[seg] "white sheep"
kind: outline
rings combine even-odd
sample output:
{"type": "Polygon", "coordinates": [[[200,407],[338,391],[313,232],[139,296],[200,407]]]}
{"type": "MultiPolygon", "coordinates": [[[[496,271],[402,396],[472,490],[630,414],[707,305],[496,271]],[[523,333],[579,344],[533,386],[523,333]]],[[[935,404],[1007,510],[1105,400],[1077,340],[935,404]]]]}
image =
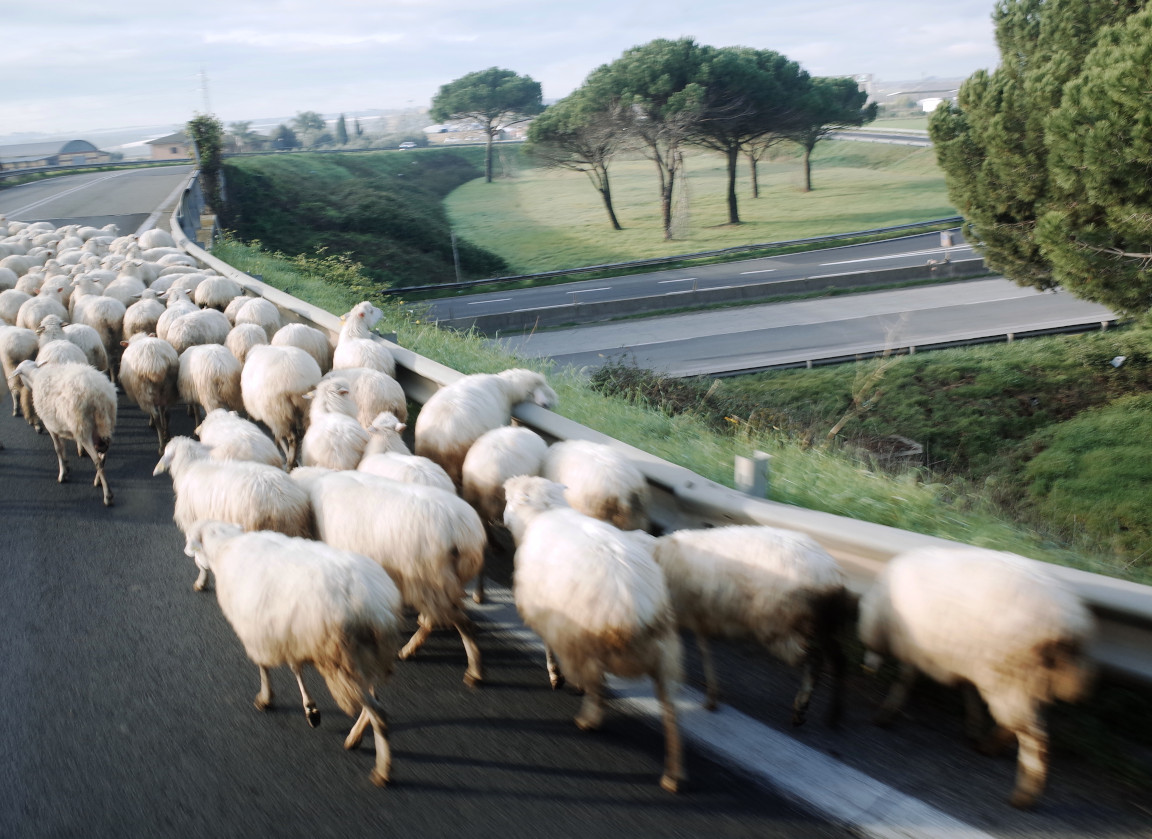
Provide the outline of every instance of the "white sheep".
{"type": "Polygon", "coordinates": [[[665,767],[660,784],[666,791],[677,792],[685,779],[673,694],[681,678],[681,645],[663,575],[652,557],[652,537],[640,532],[626,532],[568,508],[559,485],[538,476],[512,477],[506,484],[505,522],[516,541],[514,591],[516,607],[525,624],[539,635],[546,646],[550,681],[557,688],[563,680],[558,663],[584,692],[584,700],[575,721],[582,730],[598,729],[603,719],[602,695],[604,674],[610,673],[626,677],[651,676],[662,709],[666,744],[665,767]]]}
{"type": "MultiPolygon", "coordinates": [[[[502,426],[484,433],[470,447],[462,465],[461,496],[476,509],[486,528],[490,551],[499,545],[506,550],[510,548],[503,523],[505,500],[504,484],[509,478],[525,475],[539,475],[548,447],[544,440],[530,429],[516,426],[502,426]]],[[[484,602],[484,574],[482,570],[472,597],[478,603],[484,602]]]]}
{"type": "Polygon", "coordinates": [[[303,425],[307,410],[307,401],[303,396],[315,388],[321,377],[320,369],[310,354],[300,348],[287,346],[259,346],[253,348],[244,365],[241,376],[242,405],[250,417],[265,424],[284,453],[286,462],[290,469],[296,465],[298,443],[303,434],[303,425]]]}
{"type": "Polygon", "coordinates": [[[440,466],[429,459],[418,456],[396,452],[383,452],[364,455],[356,467],[356,470],[402,482],[436,487],[455,494],[456,490],[451,480],[440,466]]]}
{"type": "Polygon", "coordinates": [[[311,500],[317,537],[337,548],[362,553],[380,563],[398,585],[405,602],[419,612],[419,628],[399,654],[404,659],[411,657],[437,626],[455,626],[463,642],[469,663],[463,681],[472,686],[483,679],[480,651],[474,639],[475,628],[462,606],[465,585],[480,571],[485,543],[484,530],[473,508],[451,493],[432,487],[402,483],[355,471],[335,472],[315,467],[300,467],[291,476],[305,487],[311,500]]]}
{"type": "MultiPolygon", "coordinates": [[[[1094,630],[1092,617],[1080,599],[1034,561],[1008,553],[975,548],[924,547],[901,554],[888,562],[860,603],[859,636],[869,651],[865,663],[874,668],[885,655],[900,661],[902,671],[876,717],[877,724],[889,724],[903,704],[918,671],[945,685],[970,685],[986,703],[998,727],[981,745],[988,751],[1011,742],[1014,735],[1019,743],[1016,784],[1010,802],[1017,807],[1032,807],[1044,789],[1047,772],[1047,733],[1040,710],[1056,699],[1075,702],[1086,690],[1092,674],[1085,651],[1094,630]]],[[[981,711],[977,698],[968,692],[968,736],[977,740],[981,711]]]]}
{"type": "Polygon", "coordinates": [[[223,276],[210,276],[198,284],[193,295],[194,302],[202,308],[218,310],[222,314],[229,302],[238,297],[243,295],[243,288],[235,281],[223,276]]]}
{"type": "Polygon", "coordinates": [[[198,410],[206,413],[217,409],[238,410],[243,406],[241,387],[242,368],[240,363],[225,346],[218,344],[203,344],[190,347],[180,354],[177,384],[180,399],[188,405],[198,417],[198,410]]]}
{"type": "Polygon", "coordinates": [[[167,340],[167,335],[170,324],[184,315],[198,311],[198,307],[191,300],[187,291],[182,289],[172,288],[163,294],[166,307],[165,311],[158,318],[155,331],[157,337],[167,340]]]}
{"type": "Polygon", "coordinates": [[[120,270],[115,279],[104,287],[104,295],[120,301],[127,309],[137,299],[148,286],[143,278],[145,273],[142,262],[138,260],[129,260],[121,265],[120,270]]]}
{"type": "Polygon", "coordinates": [[[841,641],[855,614],[855,598],[846,590],[843,572],[831,555],[806,534],[765,526],[740,525],[698,530],[680,530],[657,539],[653,556],[663,571],[679,626],[695,633],[707,685],[706,708],[715,710],[718,697],[717,681],[708,642],[710,638],[752,639],[789,664],[802,666],[801,685],[793,703],[793,726],[805,722],[810,699],[826,657],[833,673],[833,693],[828,715],[829,724],[836,725],[842,714],[845,661],[841,641]]]}
{"type": "Polygon", "coordinates": [[[245,362],[248,354],[253,347],[268,344],[269,340],[263,328],[256,324],[250,323],[241,323],[233,326],[229,332],[224,343],[241,364],[245,362]]]}
{"type": "Polygon", "coordinates": [[[320,369],[322,374],[326,374],[332,369],[333,347],[326,333],[313,327],[298,323],[289,323],[281,327],[273,336],[270,343],[274,346],[293,346],[305,350],[313,357],[320,369]]]}
{"type": "Polygon", "coordinates": [[[565,486],[565,497],[573,508],[588,515],[608,522],[624,530],[642,530],[647,528],[649,522],[648,511],[650,492],[646,478],[627,458],[610,446],[585,440],[568,440],[555,443],[548,449],[540,475],[565,486]]]}
{"type": "Polygon", "coordinates": [[[99,286],[86,278],[81,278],[77,282],[72,299],[72,307],[73,321],[86,324],[96,330],[108,356],[110,364],[117,365],[123,337],[123,325],[126,307],[117,300],[101,295],[99,286]]]}
{"type": "MultiPolygon", "coordinates": [[[[175,499],[173,520],[186,537],[195,521],[210,519],[231,522],[249,531],[272,530],[291,536],[310,538],[313,534],[311,505],[307,493],[280,468],[250,461],[224,461],[211,458],[208,447],[188,437],[177,436],[170,439],[153,472],[154,477],[167,472],[171,475],[175,499]]],[[[201,591],[207,583],[207,572],[202,570],[193,587],[201,591]]]]}
{"type": "Polygon", "coordinates": [[[9,325],[15,326],[21,305],[31,299],[32,295],[13,289],[0,290],[0,320],[9,325]]]}
{"type": "Polygon", "coordinates": [[[16,325],[23,328],[36,329],[46,315],[56,315],[63,322],[68,320],[68,310],[62,301],[65,289],[65,283],[55,282],[43,286],[37,294],[21,305],[17,314],[16,325]]]}
{"type": "Polygon", "coordinates": [[[193,346],[209,344],[218,344],[222,346],[226,340],[231,327],[223,313],[215,309],[208,308],[187,313],[170,321],[164,338],[180,353],[193,346]]]}
{"type": "Polygon", "coordinates": [[[347,367],[332,371],[326,374],[325,378],[338,376],[348,382],[350,393],[350,397],[357,407],[356,416],[362,427],[369,428],[376,417],[382,412],[391,412],[402,422],[406,422],[408,414],[407,397],[401,385],[392,377],[375,369],[363,367],[347,367]]]}
{"type": "Polygon", "coordinates": [[[209,447],[211,458],[219,460],[245,460],[284,468],[284,457],[270,438],[255,424],[239,416],[236,412],[218,408],[208,412],[195,431],[201,443],[209,447]]]}
{"type": "Polygon", "coordinates": [[[176,247],[175,241],[170,233],[160,228],[153,227],[140,234],[137,240],[139,247],[145,250],[158,247],[176,247]]]}
{"type": "Polygon", "coordinates": [[[333,370],[349,367],[367,367],[395,377],[395,361],[389,349],[380,341],[375,338],[371,330],[383,315],[382,311],[367,301],[362,301],[341,318],[342,325],[333,358],[333,370]]]}
{"type": "Polygon", "coordinates": [[[64,361],[76,361],[85,363],[102,372],[107,372],[109,367],[107,355],[95,330],[84,324],[63,324],[57,315],[46,315],[36,329],[41,350],[36,357],[42,362],[57,363],[64,361]],[[55,352],[46,346],[58,341],[64,341],[71,344],[80,351],[79,355],[56,348],[55,352]]]}
{"type": "Polygon", "coordinates": [[[180,365],[180,360],[175,351],[167,341],[137,332],[125,343],[120,362],[119,379],[127,397],[137,404],[148,417],[157,434],[159,452],[162,453],[169,437],[169,409],[176,403],[178,395],[177,382],[180,365]]]}
{"type": "Polygon", "coordinates": [[[516,367],[497,374],[478,374],[468,375],[440,389],[430,397],[420,411],[415,426],[416,454],[428,457],[441,465],[459,487],[461,483],[461,466],[470,446],[486,431],[510,423],[512,406],[528,399],[548,409],[555,404],[556,395],[541,373],[516,367]]]}
{"type": "Polygon", "coordinates": [[[364,458],[377,454],[393,452],[406,455],[411,454],[401,435],[408,427],[389,411],[383,411],[377,415],[367,429],[371,437],[364,451],[364,458]]]}
{"type": "Polygon", "coordinates": [[[281,327],[281,318],[279,309],[276,305],[261,297],[253,298],[237,298],[243,301],[235,315],[234,324],[254,324],[260,326],[265,332],[268,342],[281,327]]]}
{"type": "Polygon", "coordinates": [[[72,440],[87,453],[97,470],[93,485],[102,486],[104,506],[111,506],[114,500],[105,475],[105,461],[116,422],[117,404],[115,388],[108,378],[84,363],[70,363],[40,366],[34,361],[23,361],[17,367],[15,373],[32,391],[33,409],[52,439],[59,466],[58,483],[66,482],[69,472],[66,455],[65,440],[72,440]]]}
{"type": "Polygon", "coordinates": [[[139,299],[127,307],[124,317],[122,330],[123,340],[127,341],[136,333],[151,334],[155,332],[159,318],[166,310],[164,305],[158,298],[158,294],[152,287],[142,291],[139,299]]]}
{"type": "Polygon", "coordinates": [[[35,331],[0,323],[0,365],[3,369],[4,377],[10,389],[13,406],[13,418],[22,413],[29,424],[33,423],[33,412],[31,398],[31,392],[18,377],[13,377],[17,366],[23,361],[35,358],[38,348],[38,340],[35,331]]]}
{"type": "Polygon", "coordinates": [[[398,647],[402,605],[399,591],[386,572],[368,558],[313,541],[267,532],[245,533],[235,525],[207,520],[193,527],[184,548],[201,569],[210,569],[215,576],[217,601],[244,647],[247,655],[259,668],[260,690],[254,702],[259,710],[267,709],[274,699],[267,668],[287,665],[297,679],[306,718],[312,727],[320,725],[320,712],[304,685],[301,668],[309,663],[321,673],[335,702],[356,721],[345,741],[346,750],[357,747],[368,724],[372,725],[376,756],[371,781],[384,787],[390,779],[391,758],[385,709],[376,695],[376,686],[386,681],[393,670],[398,647]]]}
{"type": "Polygon", "coordinates": [[[350,399],[347,382],[339,378],[320,380],[315,389],[304,396],[310,401],[309,416],[310,424],[301,441],[301,461],[304,466],[317,466],[337,470],[357,469],[370,435],[355,419],[355,406],[350,399]]]}

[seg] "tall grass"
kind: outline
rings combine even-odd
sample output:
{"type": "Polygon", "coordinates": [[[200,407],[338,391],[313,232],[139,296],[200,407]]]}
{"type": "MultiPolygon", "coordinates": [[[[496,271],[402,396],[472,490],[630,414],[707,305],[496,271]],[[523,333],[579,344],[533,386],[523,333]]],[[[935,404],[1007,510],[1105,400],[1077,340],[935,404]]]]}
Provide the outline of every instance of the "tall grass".
{"type": "Polygon", "coordinates": [[[727,224],[725,159],[714,153],[697,151],[686,154],[686,176],[676,206],[675,238],[663,240],[654,164],[638,156],[618,158],[610,167],[615,208],[625,230],[612,231],[600,198],[583,174],[523,166],[516,177],[488,183],[473,181],[450,193],[445,203],[455,231],[477,245],[500,255],[519,274],[678,254],[903,224],[955,215],[946,195],[944,178],[931,149],[856,142],[824,142],[814,153],[813,192],[802,193],[800,165],[797,156],[787,151],[759,164],[760,199],[752,198],[746,163],[741,163],[739,186],[740,225],[727,224]]]}

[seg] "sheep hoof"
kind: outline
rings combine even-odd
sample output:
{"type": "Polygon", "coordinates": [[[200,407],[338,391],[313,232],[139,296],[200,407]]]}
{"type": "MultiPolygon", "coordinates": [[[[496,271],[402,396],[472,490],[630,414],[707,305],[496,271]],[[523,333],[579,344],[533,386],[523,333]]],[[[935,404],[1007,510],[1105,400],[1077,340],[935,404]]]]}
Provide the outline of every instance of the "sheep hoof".
{"type": "Polygon", "coordinates": [[[807,714],[806,709],[801,710],[796,708],[793,713],[791,722],[793,727],[797,727],[801,726],[806,722],[807,714]]]}
{"type": "Polygon", "coordinates": [[[667,792],[674,794],[681,792],[681,780],[665,773],[660,780],[660,787],[667,792]]]}
{"type": "Polygon", "coordinates": [[[549,678],[552,690],[559,690],[565,685],[566,681],[565,677],[560,674],[553,676],[551,674],[549,678]]]}
{"type": "Polygon", "coordinates": [[[484,595],[481,591],[477,590],[473,592],[472,600],[477,604],[484,604],[486,600],[484,595]]]}
{"type": "Polygon", "coordinates": [[[305,708],[305,716],[310,726],[315,729],[319,727],[321,722],[321,713],[315,705],[310,705],[305,708]]]}
{"type": "Polygon", "coordinates": [[[371,783],[380,788],[384,788],[388,786],[389,782],[389,778],[385,775],[377,770],[373,770],[370,776],[371,783]]]}
{"type": "Polygon", "coordinates": [[[475,673],[470,671],[465,674],[463,681],[469,687],[477,687],[483,680],[483,675],[480,673],[475,673]]]}
{"type": "Polygon", "coordinates": [[[1039,794],[1016,789],[1009,800],[1010,805],[1019,809],[1031,809],[1035,804],[1039,794]]]}
{"type": "Polygon", "coordinates": [[[254,706],[261,711],[266,711],[271,705],[271,701],[259,696],[254,700],[254,706]]]}
{"type": "Polygon", "coordinates": [[[110,495],[105,497],[103,502],[105,507],[110,507],[114,506],[114,502],[112,496],[110,495]]]}
{"type": "Polygon", "coordinates": [[[704,709],[710,712],[716,712],[718,709],[718,703],[716,699],[711,697],[708,697],[703,704],[704,709]]]}

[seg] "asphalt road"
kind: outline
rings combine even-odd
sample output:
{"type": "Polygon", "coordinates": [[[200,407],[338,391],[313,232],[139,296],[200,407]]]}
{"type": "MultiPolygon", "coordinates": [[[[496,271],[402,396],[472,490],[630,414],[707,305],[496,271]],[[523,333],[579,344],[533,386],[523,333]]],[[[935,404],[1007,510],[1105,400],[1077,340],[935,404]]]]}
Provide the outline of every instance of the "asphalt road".
{"type": "MultiPolygon", "coordinates": [[[[942,248],[940,233],[920,234],[880,242],[682,269],[667,270],[596,280],[589,280],[511,291],[465,294],[426,302],[430,319],[447,319],[568,305],[575,299],[583,304],[649,296],[670,295],[672,300],[678,292],[737,286],[850,273],[874,269],[907,267],[927,264],[927,260],[961,260],[975,257],[971,247],[964,243],[958,229],[952,231],[953,246],[942,248]]],[[[669,309],[678,304],[669,302],[669,309]]]]}

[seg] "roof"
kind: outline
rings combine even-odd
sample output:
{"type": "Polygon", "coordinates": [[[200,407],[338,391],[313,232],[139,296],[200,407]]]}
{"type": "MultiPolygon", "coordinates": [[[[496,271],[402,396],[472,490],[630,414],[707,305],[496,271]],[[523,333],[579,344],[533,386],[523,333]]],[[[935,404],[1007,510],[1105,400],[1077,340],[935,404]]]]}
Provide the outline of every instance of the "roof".
{"type": "Polygon", "coordinates": [[[148,145],[161,144],[187,144],[190,142],[186,133],[181,131],[167,135],[147,141],[148,145]]]}
{"type": "Polygon", "coordinates": [[[10,161],[25,160],[36,160],[62,154],[69,154],[99,152],[98,148],[88,141],[79,139],[64,141],[58,140],[0,146],[0,160],[10,161]]]}

